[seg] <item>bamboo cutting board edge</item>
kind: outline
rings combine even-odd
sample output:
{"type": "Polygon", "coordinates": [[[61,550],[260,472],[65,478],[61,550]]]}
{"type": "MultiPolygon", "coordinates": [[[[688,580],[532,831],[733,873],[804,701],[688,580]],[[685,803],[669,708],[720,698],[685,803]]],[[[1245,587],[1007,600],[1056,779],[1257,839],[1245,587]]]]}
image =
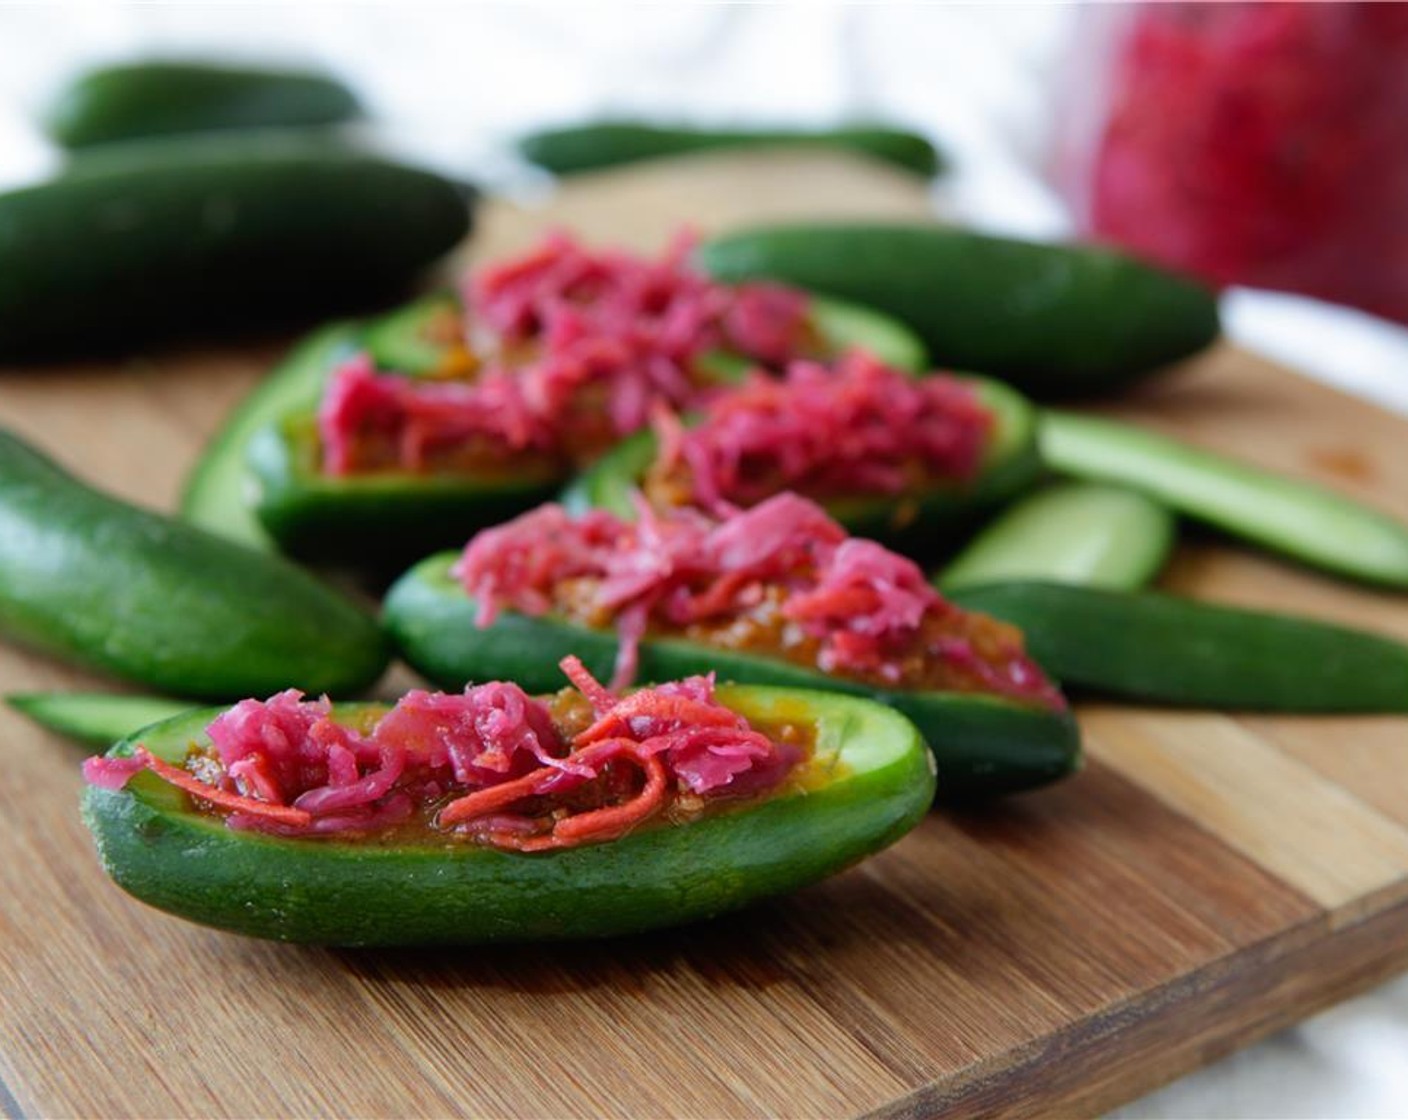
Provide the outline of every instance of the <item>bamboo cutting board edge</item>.
{"type": "Polygon", "coordinates": [[[976,1064],[943,1084],[924,1087],[867,1115],[877,1120],[907,1120],[938,1115],[954,1117],[1098,1114],[1123,1104],[1408,970],[1408,899],[1372,915],[1336,936],[1325,918],[1313,917],[1291,932],[1248,947],[1203,972],[1183,978],[994,1062],[976,1064]],[[1168,1019],[1179,1007],[1198,1004],[1191,1029],[1175,1029],[1168,1019]],[[1160,1065],[1150,1067],[1142,1058],[1152,1046],[1160,1050],[1160,1065]]]}

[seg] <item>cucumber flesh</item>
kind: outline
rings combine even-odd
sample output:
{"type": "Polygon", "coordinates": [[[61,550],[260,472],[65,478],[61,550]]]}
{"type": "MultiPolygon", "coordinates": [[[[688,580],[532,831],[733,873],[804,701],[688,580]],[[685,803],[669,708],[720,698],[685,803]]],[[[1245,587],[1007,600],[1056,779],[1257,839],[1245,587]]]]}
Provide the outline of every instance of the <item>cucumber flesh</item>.
{"type": "Polygon", "coordinates": [[[138,731],[191,710],[190,702],[150,696],[91,693],[42,692],[9,695],[4,699],[8,705],[35,723],[51,731],[87,745],[105,747],[133,736],[138,731]]]}
{"type": "Polygon", "coordinates": [[[893,317],[856,303],[810,294],[812,325],[820,337],[824,349],[830,353],[839,354],[851,349],[865,350],[888,366],[914,373],[924,373],[929,367],[927,347],[916,333],[893,317]]]}
{"type": "Polygon", "coordinates": [[[989,524],[945,567],[936,582],[946,593],[962,587],[1017,581],[1042,581],[1129,590],[1144,586],[1160,572],[1175,540],[1175,519],[1165,508],[1136,492],[1113,486],[1086,484],[1068,484],[1051,487],[1017,502],[989,524]]]}
{"type": "Polygon", "coordinates": [[[183,519],[211,532],[250,547],[268,551],[274,546],[255,513],[255,484],[247,464],[248,447],[253,436],[266,424],[289,411],[316,406],[323,384],[338,361],[354,352],[358,338],[357,327],[348,323],[330,324],[305,339],[247,396],[208,445],[186,482],[178,508],[183,519]]]}
{"type": "Polygon", "coordinates": [[[436,339],[433,325],[450,315],[458,318],[463,314],[458,300],[452,292],[437,292],[407,304],[373,320],[367,326],[364,337],[364,345],[377,365],[387,371],[417,376],[432,374],[442,366],[447,348],[436,339]]]}
{"type": "Polygon", "coordinates": [[[1042,418],[1040,440],[1043,459],[1058,473],[1091,481],[1108,481],[1140,491],[1175,511],[1260,546],[1341,576],[1393,587],[1408,588],[1408,524],[1333,491],[1272,473],[1128,424],[1072,413],[1050,412],[1042,418]]]}
{"type": "Polygon", "coordinates": [[[983,611],[1022,628],[1032,657],[1064,683],[1127,699],[1235,711],[1319,713],[1408,713],[1408,646],[1382,636],[1294,616],[1224,607],[1151,592],[1122,592],[1055,584],[1011,583],[956,590],[952,599],[966,609],[983,611]]]}

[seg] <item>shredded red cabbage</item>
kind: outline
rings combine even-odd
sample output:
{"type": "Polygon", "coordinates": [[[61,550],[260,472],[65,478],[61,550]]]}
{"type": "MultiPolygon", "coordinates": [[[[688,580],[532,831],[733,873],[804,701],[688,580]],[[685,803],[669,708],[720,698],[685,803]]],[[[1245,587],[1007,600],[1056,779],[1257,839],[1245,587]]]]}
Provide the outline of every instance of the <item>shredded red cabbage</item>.
{"type": "Polygon", "coordinates": [[[939,481],[963,482],[979,470],[994,420],[969,385],[951,376],[911,377],[859,352],[848,354],[832,369],[809,361],[792,362],[782,380],[757,372],[741,387],[716,396],[704,406],[701,422],[686,431],[671,414],[658,409],[655,418],[661,449],[650,476],[668,486],[672,476],[683,475],[686,481],[681,499],[717,510],[726,504],[752,505],[784,489],[820,496],[843,494],[897,494],[939,481]]]}
{"type": "Polygon", "coordinates": [[[730,288],[716,283],[687,263],[695,239],[682,234],[658,261],[617,250],[590,251],[564,232],[558,231],[525,256],[483,269],[469,278],[464,294],[472,327],[481,323],[510,343],[547,339],[550,349],[569,348],[581,335],[630,341],[684,371],[690,362],[707,349],[723,348],[763,362],[780,363],[794,355],[806,329],[808,299],[801,291],[759,282],[730,288]]]}
{"type": "Polygon", "coordinates": [[[438,456],[449,455],[477,440],[486,443],[497,455],[527,452],[551,455],[557,452],[557,433],[553,424],[527,401],[524,384],[501,370],[489,370],[472,383],[419,381],[393,375],[378,375],[368,357],[360,354],[333,373],[319,410],[318,421],[325,473],[342,476],[360,470],[392,467],[420,472],[432,468],[438,456]]]}
{"type": "Polygon", "coordinates": [[[774,628],[775,654],[795,644],[791,630],[816,642],[819,669],[902,687],[940,662],[966,685],[1059,707],[1061,695],[1026,655],[1018,633],[983,616],[965,613],[941,597],[913,562],[870,541],[852,538],[817,505],[786,491],[751,508],[715,518],[689,507],[658,512],[641,501],[635,523],[598,509],[574,520],[559,506],[549,504],[471,539],[454,571],[477,607],[477,625],[489,626],[500,608],[532,615],[561,612],[617,629],[620,649],[612,686],[621,687],[634,677],[639,642],[652,624],[677,631],[701,624],[718,627],[738,618],[767,618],[774,628]]]}
{"type": "Polygon", "coordinates": [[[483,348],[486,363],[471,383],[446,383],[375,374],[368,358],[357,358],[333,376],[318,416],[326,472],[333,475],[394,468],[419,470],[465,441],[480,440],[504,452],[532,451],[570,457],[600,453],[602,439],[577,447],[583,429],[605,417],[604,441],[643,428],[653,407],[692,408],[706,386],[697,364],[708,351],[725,350],[757,362],[779,366],[802,349],[808,330],[809,301],[803,293],[769,284],[720,286],[687,265],[689,239],[681,239],[658,262],[617,251],[592,252],[560,233],[530,253],[473,274],[465,288],[468,333],[483,348]]]}
{"type": "Polygon", "coordinates": [[[327,699],[307,700],[294,689],[265,700],[242,700],[207,726],[211,749],[190,754],[185,767],[172,766],[140,747],[129,757],[91,757],[82,768],[89,783],[116,790],[146,769],[198,799],[227,811],[227,826],[293,836],[364,833],[404,823],[419,810],[438,808],[438,824],[497,847],[533,851],[611,839],[660,811],[672,797],[686,794],[699,799],[758,794],[778,785],[802,756],[800,749],[771,739],[715,699],[713,677],[693,677],[619,697],[596,682],[576,658],[568,658],[563,669],[590,703],[595,718],[582,732],[565,739],[546,705],[506,682],[470,686],[460,695],[411,691],[365,733],[335,721],[327,699]],[[607,804],[570,811],[560,800],[597,782],[607,804]],[[641,790],[631,789],[628,772],[634,768],[645,774],[641,790]]]}

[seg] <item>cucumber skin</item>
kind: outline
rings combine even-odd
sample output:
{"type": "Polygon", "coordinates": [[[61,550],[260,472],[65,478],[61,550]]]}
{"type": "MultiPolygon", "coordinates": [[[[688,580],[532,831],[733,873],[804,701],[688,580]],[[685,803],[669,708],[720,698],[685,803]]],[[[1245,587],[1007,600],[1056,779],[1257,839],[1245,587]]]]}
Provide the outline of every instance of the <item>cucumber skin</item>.
{"type": "Polygon", "coordinates": [[[262,426],[291,408],[315,408],[324,382],[338,360],[354,353],[360,331],[351,323],[334,323],[305,338],[244,398],[206,447],[183,487],[179,509],[183,520],[245,546],[271,552],[275,546],[254,513],[253,481],[246,462],[250,441],[262,426]]]}
{"type": "Polygon", "coordinates": [[[696,259],[711,274],[727,283],[766,277],[871,306],[908,324],[921,336],[938,366],[977,370],[1007,380],[1038,399],[1094,395],[1118,390],[1160,367],[1200,351],[1217,338],[1220,328],[1215,294],[1194,282],[1102,248],[1039,244],[926,225],[831,224],[784,226],[740,231],[703,243],[696,259]]]}
{"type": "Polygon", "coordinates": [[[1175,544],[1176,520],[1166,509],[1137,492],[1113,486],[1066,483],[1040,491],[1010,507],[990,523],[944,569],[934,582],[945,594],[960,588],[1000,582],[1055,582],[1133,591],[1147,585],[1161,570],[1175,544]]]}
{"type": "MultiPolygon", "coordinates": [[[[950,548],[952,532],[961,529],[986,509],[1001,504],[1030,488],[1041,477],[1042,465],[1038,449],[1036,414],[1032,406],[1005,384],[974,378],[980,395],[998,417],[998,430],[980,475],[965,486],[936,487],[914,503],[913,516],[904,516],[905,499],[848,498],[823,504],[832,517],[845,526],[852,535],[878,540],[903,553],[929,558],[950,548]]],[[[607,509],[622,517],[634,519],[635,509],[630,499],[631,490],[639,486],[657,450],[653,433],[646,430],[621,442],[568,485],[559,500],[574,513],[595,507],[607,509]]]]}
{"type": "Polygon", "coordinates": [[[943,170],[946,162],[932,143],[920,135],[897,128],[860,125],[827,129],[710,129],[626,121],[606,121],[536,131],[517,140],[517,150],[524,159],[555,174],[567,175],[664,157],[728,148],[838,148],[878,159],[925,177],[933,177],[943,170]]]}
{"type": "Polygon", "coordinates": [[[1183,514],[1298,561],[1343,577],[1408,590],[1408,526],[1388,515],[1328,489],[1275,474],[1134,426],[1087,415],[1050,411],[1042,417],[1040,439],[1043,457],[1054,471],[1071,477],[1118,483],[1140,491],[1183,514]]]}
{"type": "MultiPolygon", "coordinates": [[[[640,644],[640,681],[670,680],[693,674],[716,672],[721,680],[814,689],[869,697],[896,709],[915,723],[935,754],[940,776],[940,796],[947,801],[972,801],[1038,787],[1067,776],[1080,766],[1080,732],[1071,714],[977,695],[886,691],[807,669],[783,660],[716,649],[680,640],[646,640],[640,644]]],[[[500,676],[516,680],[531,691],[545,691],[561,686],[558,662],[568,654],[578,656],[597,679],[610,679],[618,646],[613,632],[588,629],[557,620],[503,612],[488,630],[474,627],[474,604],[447,572],[458,555],[446,553],[425,559],[393,585],[384,603],[383,619],[402,655],[414,668],[443,688],[460,688],[468,681],[500,676]]]]}
{"type": "Polygon", "coordinates": [[[1167,704],[1242,711],[1304,713],[1408,713],[1408,647],[1387,638],[1303,618],[1223,607],[1151,592],[1117,592],[1052,584],[1013,583],[959,590],[951,598],[961,606],[993,615],[1023,628],[1032,656],[1065,683],[1119,697],[1167,704]]]}
{"type": "Polygon", "coordinates": [[[341,123],[363,115],[357,99],[345,85],[330,76],[306,70],[278,70],[172,60],[108,66],[86,71],[67,84],[59,93],[45,117],[45,129],[52,140],[69,149],[166,134],[282,126],[308,127],[341,123]]]}
{"type": "Polygon", "coordinates": [[[41,360],[124,348],[205,329],[243,330],[355,305],[401,290],[422,270],[457,244],[470,229],[470,207],[463,189],[433,174],[300,138],[243,135],[124,145],[51,182],[0,194],[0,360],[41,360]]]}
{"type": "Polygon", "coordinates": [[[304,571],[283,560],[240,547],[191,526],[123,503],[89,488],[8,433],[0,432],[0,632],[26,645],[89,668],[121,677],[171,695],[230,700],[297,687],[313,693],[353,693],[379,678],[389,659],[386,639],[370,616],[304,571]]]}
{"type": "Polygon", "coordinates": [[[191,709],[191,704],[161,697],[103,693],[41,692],[9,695],[4,698],[7,705],[41,727],[84,744],[105,748],[125,739],[147,726],[170,719],[191,709]]]}
{"type": "MultiPolygon", "coordinates": [[[[285,941],[341,945],[424,945],[603,937],[695,921],[813,882],[893,843],[922,820],[933,798],[933,767],[912,725],[890,711],[852,698],[754,689],[720,690],[721,698],[744,709],[802,698],[841,735],[885,737],[896,745],[893,759],[803,795],[781,798],[681,826],[638,830],[616,841],[541,855],[507,853],[465,845],[415,848],[321,840],[289,840],[230,831],[217,820],[178,810],[184,798],[139,775],[123,792],[87,787],[82,809],[106,870],[122,888],[148,904],[197,922],[245,934],[285,941]]],[[[193,713],[143,732],[151,749],[184,747],[217,712],[193,713]]]]}
{"type": "Polygon", "coordinates": [[[517,479],[491,484],[456,475],[379,474],[338,479],[319,474],[314,444],[300,432],[312,417],[295,414],[258,430],[247,447],[247,465],[255,484],[254,512],[264,529],[284,553],[303,560],[379,570],[392,574],[431,552],[461,543],[478,531],[512,518],[552,499],[564,479],[557,474],[544,479],[517,479]]]}

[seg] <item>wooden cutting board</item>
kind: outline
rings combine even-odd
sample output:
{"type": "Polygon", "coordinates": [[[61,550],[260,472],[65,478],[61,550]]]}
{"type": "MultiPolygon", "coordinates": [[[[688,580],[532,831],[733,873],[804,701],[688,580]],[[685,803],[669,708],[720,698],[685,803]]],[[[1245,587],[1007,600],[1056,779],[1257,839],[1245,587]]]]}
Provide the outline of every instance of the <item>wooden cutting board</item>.
{"type": "MultiPolygon", "coordinates": [[[[103,878],[76,813],[80,750],[0,712],[7,772],[0,790],[5,856],[0,862],[0,1112],[17,1116],[590,1115],[684,1116],[1001,1115],[1105,1110],[1408,966],[1408,719],[1253,719],[1092,705],[1081,712],[1091,761],[1065,785],[982,811],[937,815],[882,857],[796,896],[690,929],[596,944],[417,952],[328,951],[255,942],[191,926],[136,904],[103,878]]],[[[0,417],[91,479],[129,497],[167,508],[202,441],[278,351],[272,345],[160,355],[118,367],[6,372],[0,382],[0,417]]],[[[1138,393],[1113,411],[1301,477],[1315,478],[1408,518],[1408,423],[1226,347],[1138,393]]],[[[828,157],[705,159],[586,179],[540,211],[495,206],[475,251],[518,247],[546,226],[570,224],[591,237],[656,247],[681,221],[706,229],[754,217],[825,213],[925,214],[928,202],[914,181],[886,170],[828,157]]],[[[1408,599],[1354,589],[1253,555],[1206,543],[1184,547],[1166,583],[1205,598],[1295,610],[1408,637],[1408,599]]],[[[7,691],[93,684],[59,665],[0,647],[0,687],[7,691]]]]}

